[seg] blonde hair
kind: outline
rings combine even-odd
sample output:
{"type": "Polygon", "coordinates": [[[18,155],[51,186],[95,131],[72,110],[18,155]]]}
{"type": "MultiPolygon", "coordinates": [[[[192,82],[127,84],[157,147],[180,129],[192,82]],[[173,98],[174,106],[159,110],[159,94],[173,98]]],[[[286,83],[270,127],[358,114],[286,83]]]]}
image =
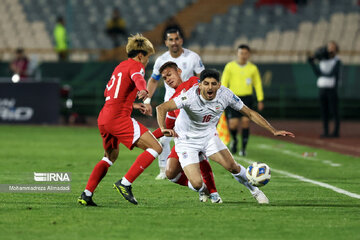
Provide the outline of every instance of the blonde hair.
{"type": "Polygon", "coordinates": [[[128,38],[128,42],[126,46],[126,50],[127,54],[131,53],[133,51],[143,51],[150,55],[155,53],[154,47],[153,46],[151,42],[141,34],[137,33],[136,35],[133,35],[128,38]]]}

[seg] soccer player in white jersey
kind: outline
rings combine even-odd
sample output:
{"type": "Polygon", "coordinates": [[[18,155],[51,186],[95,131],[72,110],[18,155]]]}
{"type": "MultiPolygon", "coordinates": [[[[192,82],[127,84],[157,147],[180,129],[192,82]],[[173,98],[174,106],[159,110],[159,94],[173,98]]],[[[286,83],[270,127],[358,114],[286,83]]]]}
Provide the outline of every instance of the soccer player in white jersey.
{"type": "Polygon", "coordinates": [[[228,88],[221,86],[220,79],[220,74],[215,70],[204,70],[200,76],[200,84],[191,88],[186,92],[156,107],[158,124],[164,134],[168,136],[175,136],[175,149],[179,157],[180,163],[186,175],[194,188],[203,193],[208,195],[208,190],[203,182],[200,171],[198,154],[200,151],[205,152],[208,157],[221,165],[232,174],[237,181],[247,187],[256,200],[261,204],[266,204],[270,202],[263,192],[256,187],[251,185],[246,178],[246,169],[236,162],[228,149],[218,136],[216,129],[217,122],[227,105],[247,116],[258,125],[268,130],[276,136],[285,136],[296,137],[293,133],[282,130],[277,130],[272,126],[258,113],[250,109],[235,95],[228,88]],[[165,122],[166,112],[181,108],[179,115],[176,120],[174,129],[165,129],[165,122]]]}
{"type": "MultiPolygon", "coordinates": [[[[148,81],[147,88],[149,92],[149,98],[144,102],[147,106],[148,111],[152,112],[150,102],[153,95],[158,85],[158,82],[161,78],[161,74],[159,71],[160,67],[165,63],[169,61],[175,62],[182,71],[181,75],[181,79],[187,80],[195,74],[198,78],[200,74],[204,69],[201,59],[198,54],[188,49],[182,47],[183,43],[183,39],[178,30],[176,29],[169,29],[166,34],[165,44],[169,50],[156,59],[153,69],[153,73],[148,81]]],[[[166,178],[165,171],[167,158],[171,151],[170,144],[171,138],[164,136],[159,140],[163,147],[163,152],[158,157],[160,172],[156,179],[158,180],[166,178]]],[[[170,97],[174,94],[175,90],[168,85],[164,82],[166,93],[165,91],[164,101],[168,101],[170,97]]]]}

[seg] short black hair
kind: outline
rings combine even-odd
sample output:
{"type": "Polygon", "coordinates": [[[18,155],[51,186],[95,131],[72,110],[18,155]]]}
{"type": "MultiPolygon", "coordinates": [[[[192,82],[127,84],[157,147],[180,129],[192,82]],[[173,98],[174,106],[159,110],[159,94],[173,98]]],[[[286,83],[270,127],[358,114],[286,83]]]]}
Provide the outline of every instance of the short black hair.
{"type": "Polygon", "coordinates": [[[164,39],[165,37],[164,41],[165,40],[167,39],[167,35],[172,33],[176,33],[180,36],[179,37],[183,39],[183,37],[181,31],[177,28],[171,28],[165,31],[164,39]]]}
{"type": "Polygon", "coordinates": [[[127,54],[129,58],[133,58],[135,57],[140,53],[142,53],[145,57],[148,53],[146,51],[142,50],[132,50],[127,54]]]}
{"type": "Polygon", "coordinates": [[[160,74],[167,68],[169,67],[174,69],[177,70],[178,68],[178,66],[175,62],[169,61],[165,63],[160,67],[159,71],[160,73],[160,74]]]}
{"type": "Polygon", "coordinates": [[[216,79],[217,82],[220,82],[220,75],[219,71],[218,71],[215,69],[206,69],[202,71],[200,75],[200,82],[201,82],[206,78],[212,78],[216,79]]]}
{"type": "Polygon", "coordinates": [[[240,44],[238,47],[238,49],[246,49],[250,52],[251,51],[249,46],[245,44],[240,44]]]}

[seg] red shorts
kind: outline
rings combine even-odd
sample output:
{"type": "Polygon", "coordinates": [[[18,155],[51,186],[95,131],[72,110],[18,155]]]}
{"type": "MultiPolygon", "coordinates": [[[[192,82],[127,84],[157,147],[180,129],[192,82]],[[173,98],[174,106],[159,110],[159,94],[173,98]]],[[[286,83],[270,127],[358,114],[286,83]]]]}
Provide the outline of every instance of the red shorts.
{"type": "Polygon", "coordinates": [[[171,152],[168,157],[167,159],[172,158],[174,158],[178,160],[179,159],[178,155],[175,150],[175,146],[173,146],[171,150],[171,152]]]}
{"type": "Polygon", "coordinates": [[[118,149],[119,144],[121,143],[131,150],[134,146],[134,144],[144,133],[148,131],[148,129],[140,123],[134,119],[129,117],[127,118],[120,118],[113,120],[108,123],[104,125],[98,125],[99,130],[103,140],[103,144],[104,150],[113,149],[118,149]]]}

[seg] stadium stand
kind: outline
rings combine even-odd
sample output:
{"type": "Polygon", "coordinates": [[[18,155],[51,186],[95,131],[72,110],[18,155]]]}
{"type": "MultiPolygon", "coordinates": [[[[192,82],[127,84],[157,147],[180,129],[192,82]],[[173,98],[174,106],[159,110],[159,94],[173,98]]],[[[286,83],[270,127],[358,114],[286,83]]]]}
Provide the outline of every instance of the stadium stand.
{"type": "Polygon", "coordinates": [[[257,4],[258,0],[247,0],[240,6],[234,6],[225,14],[214,16],[210,23],[199,23],[193,32],[189,41],[189,48],[196,46],[200,51],[204,58],[211,61],[211,63],[217,63],[222,57],[214,58],[210,56],[214,56],[224,55],[224,60],[229,51],[222,52],[223,46],[236,46],[240,43],[247,43],[256,50],[254,61],[261,62],[305,62],[307,51],[312,51],[324,44],[330,39],[338,42],[342,51],[340,55],[345,63],[358,63],[358,54],[353,54],[354,52],[359,51],[358,42],[360,34],[360,20],[359,7],[357,1],[315,0],[309,0],[307,4],[298,6],[295,12],[280,4],[259,6],[257,4]],[[218,46],[214,53],[213,46],[218,46]]]}
{"type": "MultiPolygon", "coordinates": [[[[358,1],[354,0],[341,1],[333,0],[306,0],[307,4],[295,6],[290,4],[267,4],[273,2],[293,2],[291,1],[247,0],[229,0],[220,2],[212,0],[181,0],[177,1],[165,0],[101,0],[66,1],[60,0],[3,0],[0,9],[0,42],[1,59],[7,61],[11,58],[13,50],[18,47],[24,47],[28,53],[38,53],[41,61],[56,61],[57,57],[53,50],[53,30],[57,16],[62,15],[66,17],[70,40],[70,46],[72,50],[71,61],[83,61],[105,59],[100,57],[104,49],[111,49],[112,45],[110,40],[104,32],[105,25],[114,7],[118,7],[127,24],[128,33],[142,32],[154,42],[159,48],[159,54],[164,50],[160,34],[164,23],[168,17],[174,16],[183,27],[188,38],[185,46],[196,51],[202,55],[206,63],[223,63],[233,59],[233,49],[240,43],[247,43],[256,50],[252,59],[257,62],[304,62],[306,58],[306,52],[314,50],[330,39],[338,42],[341,50],[340,56],[345,63],[359,63],[360,35],[360,17],[358,1]]],[[[118,55],[116,51],[110,57],[118,55]]]]}

